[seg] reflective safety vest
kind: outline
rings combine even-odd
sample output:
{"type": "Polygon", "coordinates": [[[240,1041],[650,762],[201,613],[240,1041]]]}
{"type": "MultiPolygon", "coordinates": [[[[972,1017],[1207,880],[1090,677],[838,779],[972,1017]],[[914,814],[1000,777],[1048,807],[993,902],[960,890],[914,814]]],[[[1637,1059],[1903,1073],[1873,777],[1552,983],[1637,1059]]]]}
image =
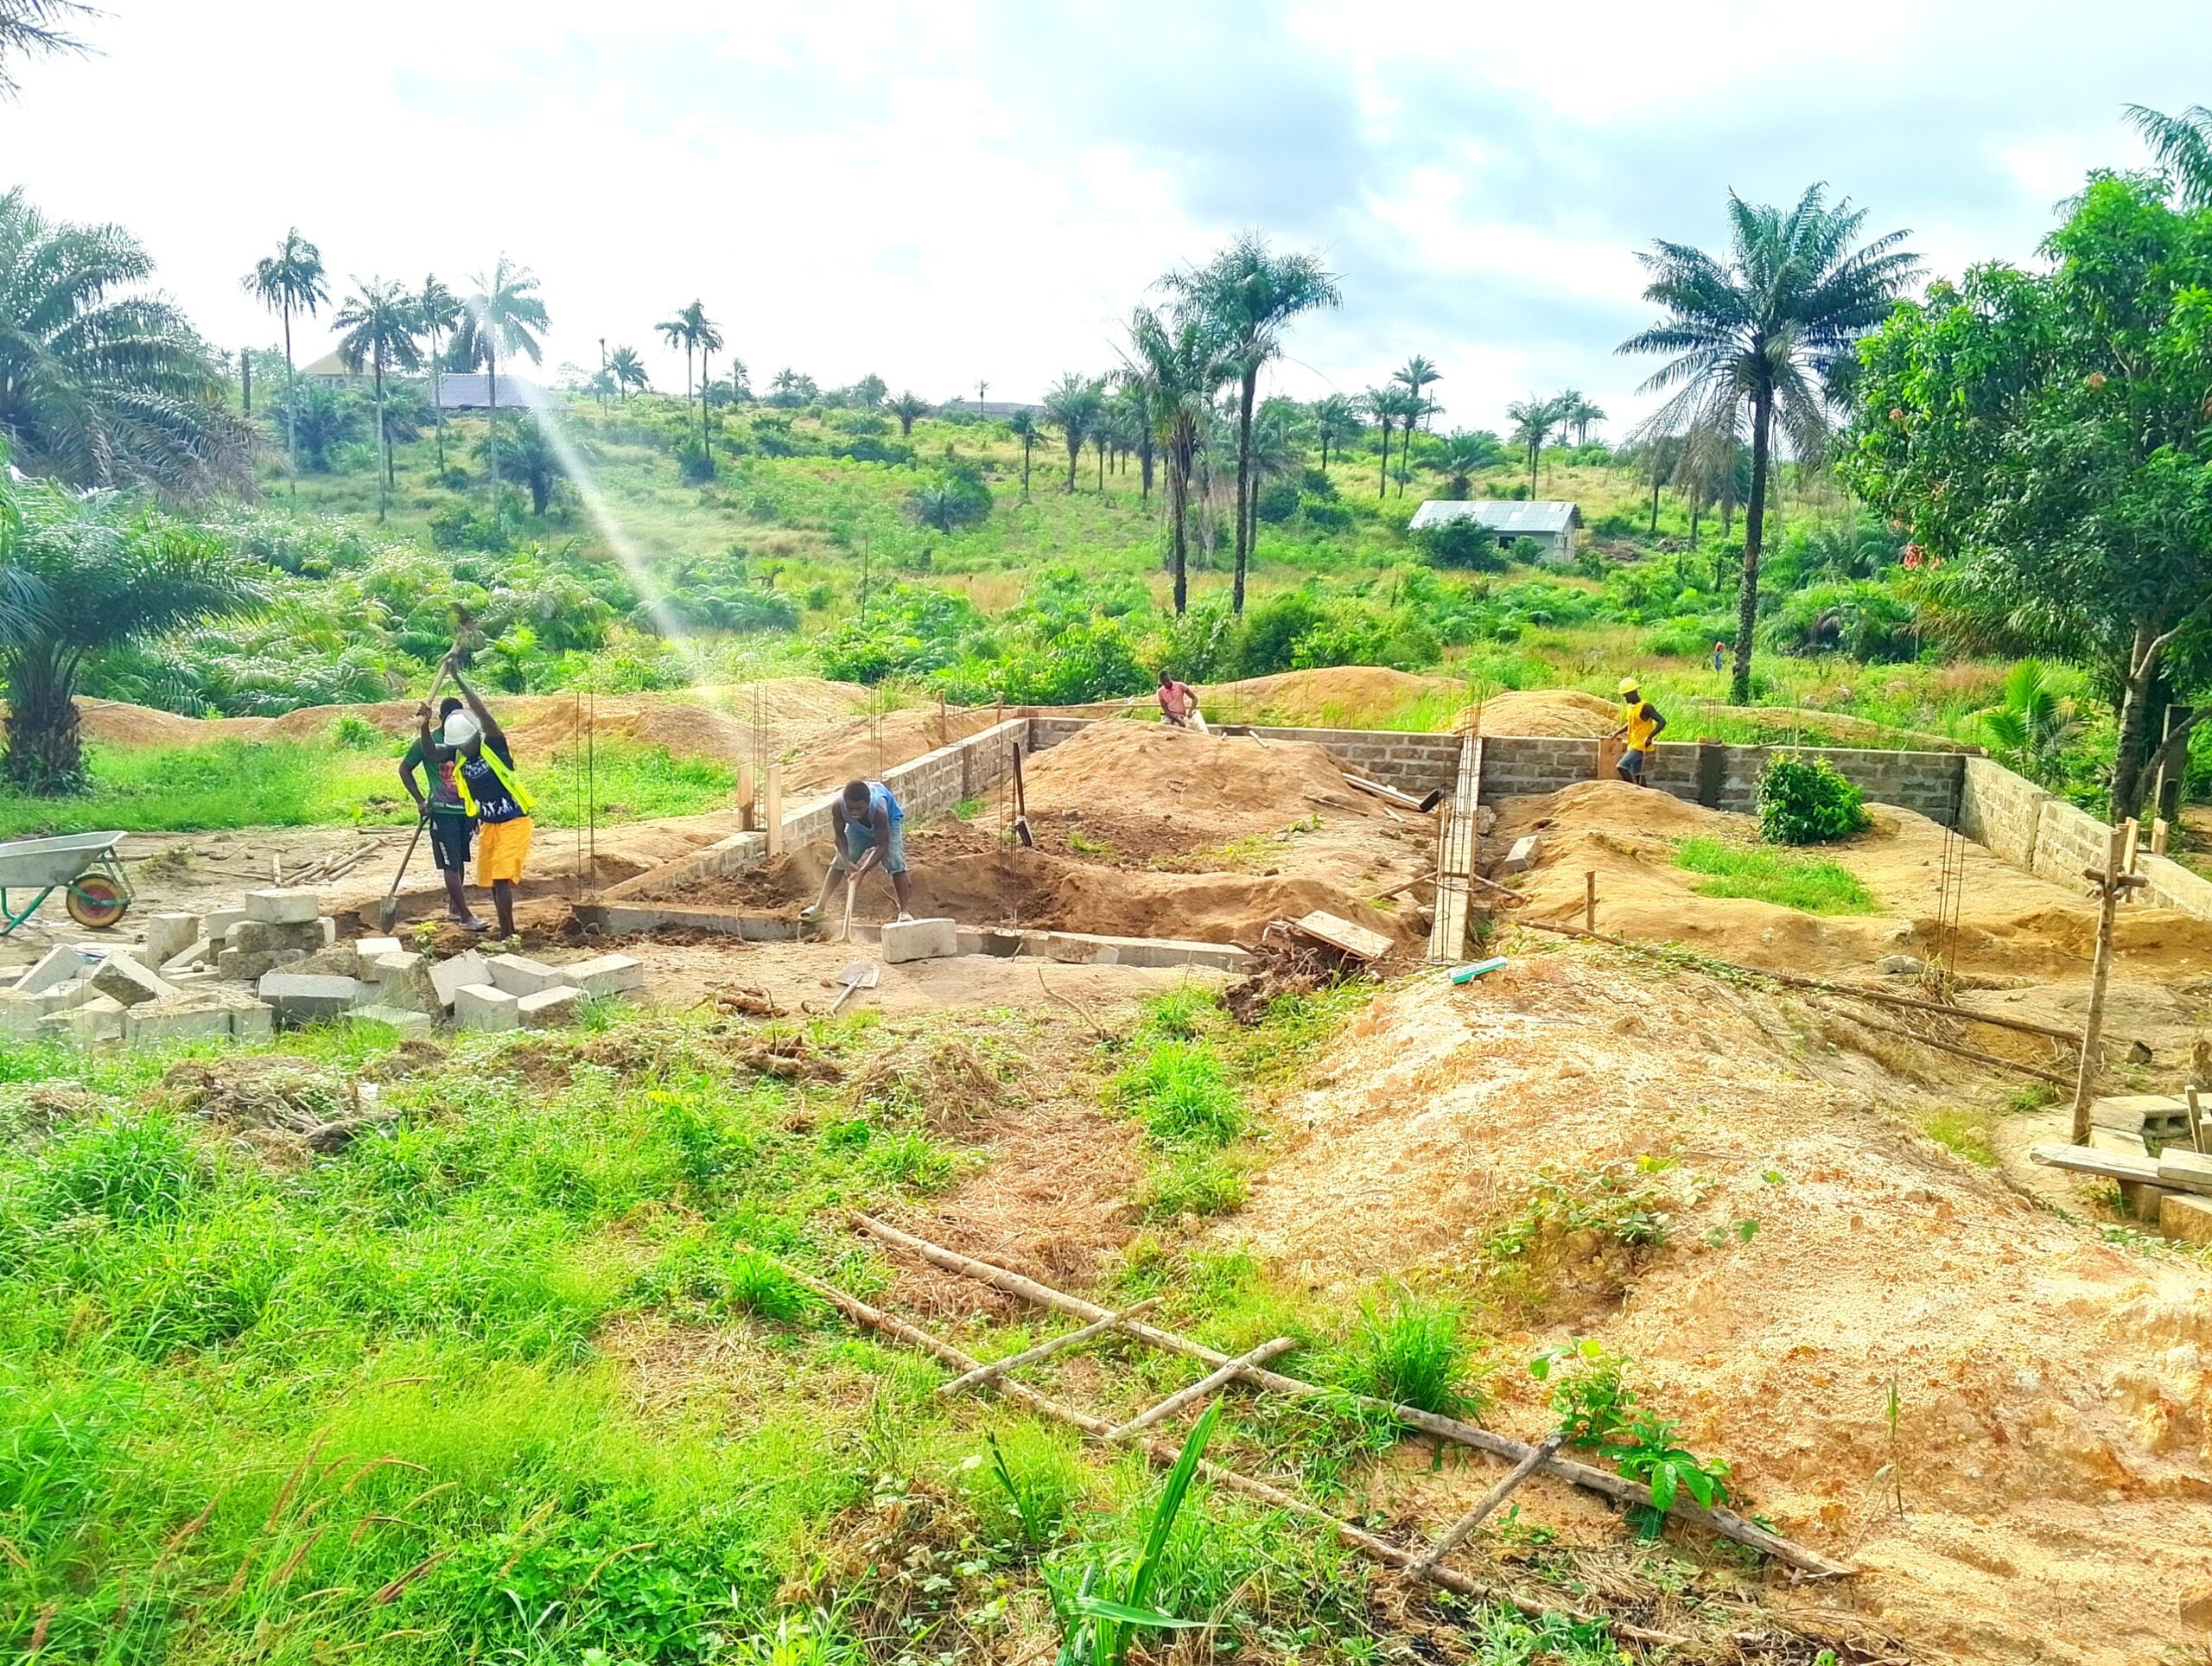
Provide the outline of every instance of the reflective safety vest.
{"type": "MultiPolygon", "coordinates": [[[[489,743],[480,743],[479,756],[489,767],[526,817],[534,808],[534,798],[522,785],[516,774],[503,763],[489,743]]],[[[479,805],[469,787],[465,760],[456,760],[454,779],[463,808],[472,817],[479,814],[479,805]]]]}

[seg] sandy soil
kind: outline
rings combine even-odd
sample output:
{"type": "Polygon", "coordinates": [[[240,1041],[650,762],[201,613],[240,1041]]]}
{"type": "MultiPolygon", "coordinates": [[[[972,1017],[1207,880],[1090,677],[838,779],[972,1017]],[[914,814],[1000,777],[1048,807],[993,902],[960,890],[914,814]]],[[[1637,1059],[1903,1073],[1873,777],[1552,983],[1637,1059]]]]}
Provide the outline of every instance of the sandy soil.
{"type": "MultiPolygon", "coordinates": [[[[1865,1576],[1817,1594],[1910,1640],[1917,1659],[2143,1663],[2165,1647],[2206,1641],[2179,1618],[2179,1603],[2212,1585],[2212,1267],[2103,1244],[2093,1228],[2042,1212],[1905,1130],[1892,1116],[1944,1102],[1893,1080],[1866,1059],[1807,1045],[1805,1017],[1785,1004],[1700,978],[1669,977],[1579,945],[1558,949],[1522,937],[1510,970],[1458,992],[1429,977],[1397,984],[1339,1046],[1319,1084],[1282,1110],[1283,1135],[1246,1209],[1217,1229],[1315,1284],[1345,1289],[1408,1269],[1465,1268],[1492,1227],[1523,1205],[1540,1166],[1568,1174],[1650,1153],[1676,1159],[1659,1178],[1678,1215],[1672,1243],[1639,1266],[1598,1241],[1564,1241],[1543,1329],[1513,1338],[1497,1375],[1499,1425],[1533,1436],[1549,1417],[1522,1365],[1535,1349],[1588,1334],[1630,1354],[1650,1402],[1681,1419],[1691,1446],[1731,1461],[1740,1491],[1788,1532],[1859,1562],[1865,1576]],[[1902,1520],[1882,1470],[1893,1456],[1882,1408],[1891,1381],[1898,1384],[1902,1520]],[[1758,1221],[1749,1243],[1729,1229],[1758,1221]]],[[[1481,1470],[1433,1477],[1406,1466],[1393,1505],[1440,1526],[1493,1478],[1481,1470]]],[[[1563,1487],[1532,1486],[1523,1514],[1595,1542],[1619,1531],[1563,1487]]]]}

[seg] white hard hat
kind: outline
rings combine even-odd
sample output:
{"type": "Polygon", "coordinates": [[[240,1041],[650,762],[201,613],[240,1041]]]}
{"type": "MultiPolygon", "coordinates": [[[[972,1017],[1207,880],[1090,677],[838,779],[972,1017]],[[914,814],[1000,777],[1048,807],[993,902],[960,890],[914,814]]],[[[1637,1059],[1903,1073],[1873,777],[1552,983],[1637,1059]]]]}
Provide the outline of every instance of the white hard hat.
{"type": "Polygon", "coordinates": [[[458,747],[477,739],[480,734],[480,726],[470,714],[457,711],[448,715],[444,721],[442,742],[448,747],[458,747]]]}

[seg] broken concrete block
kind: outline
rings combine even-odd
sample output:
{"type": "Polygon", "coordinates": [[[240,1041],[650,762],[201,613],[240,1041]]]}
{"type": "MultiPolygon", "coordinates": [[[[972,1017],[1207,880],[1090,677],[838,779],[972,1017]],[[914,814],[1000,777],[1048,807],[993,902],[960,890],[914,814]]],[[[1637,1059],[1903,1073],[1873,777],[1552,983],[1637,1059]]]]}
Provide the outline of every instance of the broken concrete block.
{"type": "Polygon", "coordinates": [[[2161,1203],[2158,1219],[2160,1231],[2166,1237],[2193,1243],[2212,1245],[2212,1199],[2177,1193],[2166,1197],[2161,1203]]]}
{"type": "Polygon", "coordinates": [[[232,926],[222,939],[225,947],[254,952],[266,952],[277,950],[295,950],[309,954],[327,946],[321,929],[316,922],[282,924],[245,920],[232,926]]]}
{"type": "Polygon", "coordinates": [[[454,1005],[454,1020],[460,1027],[478,1030],[503,1030],[518,1027],[520,1021],[518,998],[486,982],[462,986],[455,991],[454,1005]]]}
{"type": "Polygon", "coordinates": [[[611,952],[589,960],[567,964],[557,969],[565,982],[594,997],[638,992],[643,989],[645,982],[644,963],[631,956],[611,952]]]}
{"type": "Polygon", "coordinates": [[[884,960],[892,963],[953,956],[958,952],[957,925],[951,919],[939,918],[891,922],[881,928],[880,945],[884,960]]]}
{"type": "Polygon", "coordinates": [[[493,985],[489,965],[484,957],[473,949],[443,961],[433,963],[429,968],[442,1007],[454,1007],[458,989],[469,985],[493,985]]]}
{"type": "Polygon", "coordinates": [[[229,929],[247,919],[244,907],[229,907],[208,912],[201,918],[201,933],[215,944],[222,944],[229,929]]]}
{"type": "Polygon", "coordinates": [[[435,1021],[429,1013],[380,1004],[372,1004],[354,1008],[350,1015],[353,1020],[381,1023],[403,1033],[421,1033],[432,1029],[435,1021]]]}
{"type": "Polygon", "coordinates": [[[580,989],[564,985],[550,988],[521,996],[516,1002],[517,1016],[521,1026],[526,1028],[543,1028],[574,1021],[587,997],[580,989]]]}
{"type": "Polygon", "coordinates": [[[361,972],[361,963],[353,945],[349,943],[338,943],[310,953],[288,969],[297,973],[359,977],[361,972]]]}
{"type": "Polygon", "coordinates": [[[1912,956],[1903,954],[1891,954],[1880,957],[1876,963],[1878,971],[1888,976],[1918,976],[1926,970],[1924,963],[1912,956]]]}
{"type": "Polygon", "coordinates": [[[173,912],[153,915],[145,923],[143,948],[141,958],[149,967],[159,967],[173,958],[200,934],[199,917],[188,913],[173,912]]]}
{"type": "Polygon", "coordinates": [[[93,963],[74,949],[63,945],[55,945],[25,973],[14,987],[16,993],[26,995],[39,995],[88,975],[93,963]]]}
{"type": "Polygon", "coordinates": [[[263,1002],[253,1001],[230,1006],[229,1012],[232,1036],[243,1039],[267,1040],[274,1036],[274,1008],[263,1002]]]}
{"type": "Polygon", "coordinates": [[[398,938],[391,936],[360,937],[354,940],[353,949],[365,968],[385,956],[403,953],[404,946],[398,938]]]}
{"type": "Polygon", "coordinates": [[[153,1046],[232,1034],[232,1012],[227,1005],[188,1003],[168,1000],[147,1002],[124,1010],[123,1038],[130,1046],[153,1046]]]}
{"type": "Polygon", "coordinates": [[[42,1033],[66,1035],[79,1046],[90,1046],[101,1041],[121,1039],[125,1007],[111,996],[99,995],[78,1006],[49,1014],[40,1021],[42,1033]]]}
{"type": "Polygon", "coordinates": [[[262,1001],[273,1007],[278,1024],[286,1027],[336,1018],[353,1008],[360,986],[356,979],[348,976],[279,971],[268,974],[259,980],[257,992],[262,1001]]]}
{"type": "Polygon", "coordinates": [[[112,997],[126,1008],[174,994],[173,987],[129,956],[112,954],[92,976],[92,984],[99,993],[112,997]]]}
{"type": "Polygon", "coordinates": [[[243,900],[247,921],[281,925],[313,924],[322,912],[319,893],[308,888],[289,887],[278,889],[264,889],[250,892],[243,900]]]}
{"type": "Polygon", "coordinates": [[[450,1002],[440,994],[435,979],[433,963],[418,955],[403,954],[380,957],[369,970],[377,980],[373,985],[364,984],[365,997],[375,1004],[418,1012],[433,1018],[442,1015],[450,1002]],[[372,987],[373,996],[366,995],[372,987]]]}
{"type": "Polygon", "coordinates": [[[178,973],[198,968],[213,966],[216,951],[212,940],[204,935],[196,938],[181,951],[162,963],[160,970],[164,977],[172,977],[178,973]]]}
{"type": "Polygon", "coordinates": [[[492,957],[488,963],[490,980],[496,987],[518,997],[565,986],[566,979],[550,966],[518,954],[505,953],[492,957]]]}
{"type": "Polygon", "coordinates": [[[1534,834],[1517,838],[1510,848],[1507,855],[1499,865],[1498,874],[1502,877],[1525,872],[1535,865],[1540,849],[1540,839],[1534,834]]]}
{"type": "Polygon", "coordinates": [[[297,963],[306,957],[306,951],[299,949],[285,949],[265,951],[252,951],[238,949],[224,949],[216,957],[217,976],[227,981],[251,982],[273,971],[297,963]]]}

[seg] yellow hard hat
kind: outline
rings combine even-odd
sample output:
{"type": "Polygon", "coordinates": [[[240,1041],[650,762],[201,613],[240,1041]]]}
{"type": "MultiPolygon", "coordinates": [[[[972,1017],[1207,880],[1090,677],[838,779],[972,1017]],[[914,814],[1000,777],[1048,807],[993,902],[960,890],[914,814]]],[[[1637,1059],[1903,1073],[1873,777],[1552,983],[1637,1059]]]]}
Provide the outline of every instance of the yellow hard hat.
{"type": "Polygon", "coordinates": [[[1618,684],[1618,692],[1624,696],[1637,692],[1640,686],[1637,677],[1631,676],[1624,677],[1618,684]]]}

